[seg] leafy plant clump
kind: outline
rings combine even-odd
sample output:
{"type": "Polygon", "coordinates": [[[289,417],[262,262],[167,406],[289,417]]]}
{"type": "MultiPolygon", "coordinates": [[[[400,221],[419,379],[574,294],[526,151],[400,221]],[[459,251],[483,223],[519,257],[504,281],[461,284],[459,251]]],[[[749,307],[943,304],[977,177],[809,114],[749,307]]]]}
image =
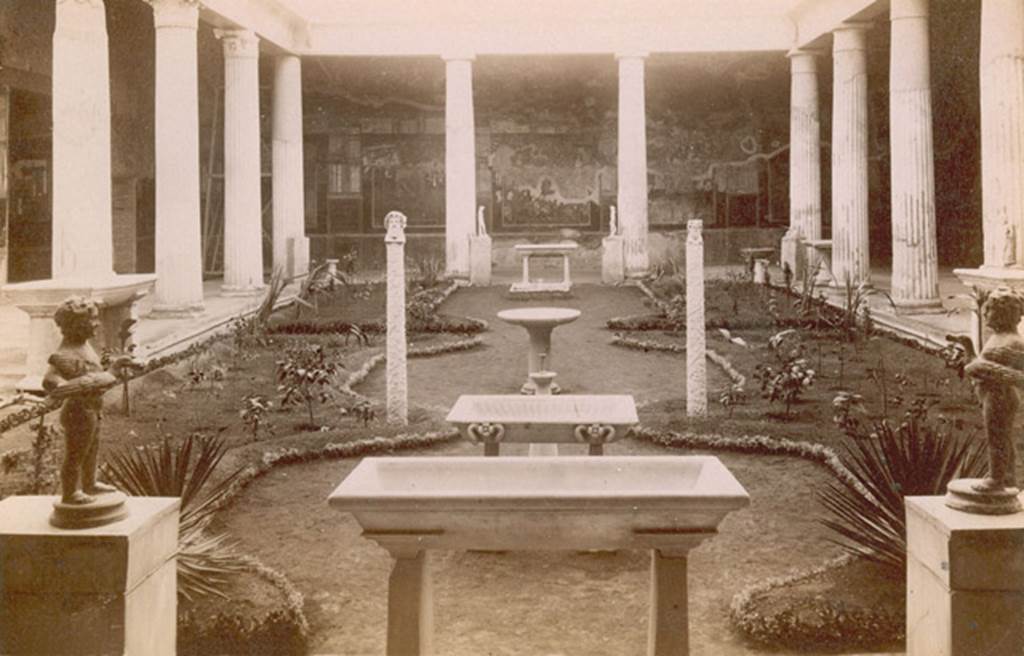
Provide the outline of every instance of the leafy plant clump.
{"type": "Polygon", "coordinates": [[[759,364],[755,367],[754,378],[760,382],[762,396],[772,402],[781,402],[785,405],[784,418],[791,418],[791,408],[799,399],[805,389],[813,384],[816,373],[814,369],[810,368],[807,361],[803,356],[803,345],[799,340],[795,330],[789,329],[776,334],[769,339],[768,346],[776,358],[777,365],[759,364]]]}
{"type": "Polygon", "coordinates": [[[906,565],[906,530],[904,508],[904,496],[944,494],[948,482],[954,478],[982,476],[986,468],[984,448],[971,434],[963,432],[962,423],[928,418],[929,405],[919,402],[906,412],[898,426],[886,419],[862,422],[856,414],[866,414],[858,397],[847,393],[837,396],[833,403],[836,409],[835,421],[846,435],[840,459],[850,475],[846,477],[837,476],[818,495],[829,515],[822,523],[839,536],[834,542],[852,554],[864,557],[903,572],[906,565]]]}
{"type": "Polygon", "coordinates": [[[335,375],[341,367],[329,358],[323,346],[316,344],[305,344],[287,349],[284,359],[277,361],[277,373],[278,391],[282,393],[281,403],[283,408],[293,405],[305,405],[308,413],[308,423],[306,427],[312,429],[318,428],[314,412],[316,403],[327,403],[333,396],[332,384],[335,375]]]}
{"type": "Polygon", "coordinates": [[[177,557],[179,595],[187,599],[209,594],[221,596],[231,577],[246,569],[246,561],[224,534],[213,535],[207,530],[216,509],[229,492],[231,486],[242,470],[231,472],[212,485],[213,477],[228,448],[221,437],[207,437],[194,434],[174,445],[167,438],[158,444],[140,448],[124,448],[113,453],[104,466],[104,473],[114,485],[135,496],[165,496],[182,498],[177,557]]]}

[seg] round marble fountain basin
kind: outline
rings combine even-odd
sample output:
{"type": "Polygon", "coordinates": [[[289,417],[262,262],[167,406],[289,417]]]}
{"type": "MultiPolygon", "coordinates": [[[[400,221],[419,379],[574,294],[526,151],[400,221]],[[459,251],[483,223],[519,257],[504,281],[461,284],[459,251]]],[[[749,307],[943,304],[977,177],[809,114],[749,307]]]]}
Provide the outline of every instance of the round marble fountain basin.
{"type": "Polygon", "coordinates": [[[542,307],[531,307],[529,308],[520,308],[500,311],[497,316],[501,319],[509,323],[526,327],[537,326],[555,326],[571,322],[577,319],[581,314],[579,310],[568,308],[542,307]]]}

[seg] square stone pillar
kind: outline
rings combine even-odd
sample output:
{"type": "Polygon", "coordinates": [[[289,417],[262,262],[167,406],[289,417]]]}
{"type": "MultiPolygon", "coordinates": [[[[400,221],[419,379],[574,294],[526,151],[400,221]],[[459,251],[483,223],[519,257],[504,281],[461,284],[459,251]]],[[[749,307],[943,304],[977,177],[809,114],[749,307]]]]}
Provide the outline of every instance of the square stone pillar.
{"type": "Polygon", "coordinates": [[[446,261],[446,275],[464,280],[469,277],[469,242],[467,238],[475,233],[476,189],[475,126],[472,74],[473,55],[469,53],[448,53],[443,56],[446,65],[445,143],[446,261]]]}
{"type": "Polygon", "coordinates": [[[128,497],[128,518],[101,527],[73,530],[54,528],[48,521],[56,496],[13,496],[0,501],[0,647],[4,654],[141,654],[149,656],[173,656],[176,652],[177,598],[175,553],[177,548],[180,499],[159,497],[128,497]]]}
{"type": "Polygon", "coordinates": [[[632,278],[644,277],[649,272],[647,149],[645,95],[645,60],[648,53],[622,53],[617,55],[619,76],[618,83],[618,196],[617,203],[621,232],[624,242],[624,263],[626,276],[632,278]]]}
{"type": "Polygon", "coordinates": [[[615,235],[602,238],[602,283],[609,285],[622,283],[625,278],[625,241],[621,235],[615,235]]]}
{"type": "Polygon", "coordinates": [[[907,656],[964,656],[982,654],[989,656],[1019,656],[1024,645],[1024,513],[996,516],[971,514],[948,508],[942,496],[906,497],[908,563],[907,568],[907,656]]]}
{"type": "Polygon", "coordinates": [[[474,286],[487,286],[491,284],[492,264],[492,238],[488,235],[469,235],[470,279],[470,284],[474,286]]]}

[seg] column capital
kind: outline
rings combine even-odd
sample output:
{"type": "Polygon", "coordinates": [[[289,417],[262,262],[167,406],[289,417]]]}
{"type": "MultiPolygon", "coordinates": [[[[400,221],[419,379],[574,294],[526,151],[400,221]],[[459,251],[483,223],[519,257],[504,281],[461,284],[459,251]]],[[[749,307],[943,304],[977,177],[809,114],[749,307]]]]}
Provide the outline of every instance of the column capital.
{"type": "Polygon", "coordinates": [[[631,59],[645,59],[650,56],[650,52],[646,51],[628,50],[627,51],[617,52],[615,54],[616,60],[631,59]]]}
{"type": "Polygon", "coordinates": [[[153,7],[154,17],[154,25],[156,29],[165,28],[178,28],[197,29],[198,21],[198,0],[144,0],[153,7]]]}
{"type": "Polygon", "coordinates": [[[916,19],[927,18],[929,15],[929,0],[891,0],[890,11],[890,20],[893,21],[903,19],[916,19]]]}
{"type": "Polygon", "coordinates": [[[225,57],[244,58],[254,58],[258,57],[259,51],[259,37],[253,32],[249,30],[235,29],[215,29],[214,33],[217,38],[223,41],[223,51],[225,57]]]}
{"type": "Polygon", "coordinates": [[[849,21],[841,24],[833,29],[833,52],[851,51],[858,50],[865,51],[867,47],[866,40],[866,31],[872,27],[872,23],[865,21],[849,21]]]}
{"type": "Polygon", "coordinates": [[[56,4],[59,5],[74,1],[74,4],[83,5],[95,9],[104,7],[104,0],[61,0],[57,0],[56,4]]]}
{"type": "Polygon", "coordinates": [[[462,61],[473,62],[476,57],[476,53],[469,50],[457,49],[450,50],[441,52],[440,56],[445,62],[462,61]]]}
{"type": "Polygon", "coordinates": [[[823,55],[825,51],[821,49],[815,49],[795,48],[787,52],[787,57],[791,60],[791,74],[810,73],[812,74],[817,73],[818,65],[818,58],[823,55]]]}

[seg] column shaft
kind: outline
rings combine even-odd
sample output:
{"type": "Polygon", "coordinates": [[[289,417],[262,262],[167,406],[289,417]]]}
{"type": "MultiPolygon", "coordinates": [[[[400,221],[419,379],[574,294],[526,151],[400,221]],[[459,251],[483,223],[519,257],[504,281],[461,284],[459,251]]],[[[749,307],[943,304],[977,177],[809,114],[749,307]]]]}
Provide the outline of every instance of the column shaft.
{"type": "Polygon", "coordinates": [[[796,51],[790,54],[791,66],[790,166],[790,229],[803,239],[821,239],[821,183],[819,99],[817,69],[817,54],[806,51],[796,51]]]}
{"type": "Polygon", "coordinates": [[[111,125],[108,42],[103,0],[79,0],[56,2],[52,68],[53,176],[52,217],[52,278],[95,276],[113,275],[113,247],[111,177],[111,125]]]}
{"type": "Polygon", "coordinates": [[[892,266],[892,296],[899,309],[906,312],[942,308],[939,298],[935,206],[931,96],[929,63],[928,0],[893,0],[891,7],[890,112],[892,226],[893,245],[892,266]]]}
{"type": "Polygon", "coordinates": [[[624,240],[625,273],[627,277],[639,277],[645,275],[649,270],[648,237],[647,150],[646,137],[644,55],[619,55],[618,146],[618,208],[621,230],[624,240]]]}
{"type": "Polygon", "coordinates": [[[225,204],[224,213],[224,293],[254,293],[263,287],[261,171],[260,121],[258,67],[258,39],[252,32],[244,30],[217,30],[216,35],[223,40],[225,62],[224,145],[225,204]]]}
{"type": "Polygon", "coordinates": [[[1024,267],[1024,4],[1018,0],[983,0],[981,22],[980,81],[984,263],[985,268],[1024,267]]]}
{"type": "Polygon", "coordinates": [[[154,10],[156,62],[155,67],[155,269],[156,275],[154,311],[192,314],[203,309],[199,150],[197,34],[198,8],[196,0],[150,0],[154,10]]]}
{"type": "Polygon", "coordinates": [[[833,272],[837,285],[844,285],[847,280],[855,284],[867,280],[870,274],[869,255],[868,172],[867,166],[868,148],[868,122],[866,48],[866,25],[849,23],[834,31],[834,60],[832,138],[832,210],[833,272]]]}
{"type": "Polygon", "coordinates": [[[705,330],[704,247],[701,220],[690,220],[687,224],[688,232],[685,249],[686,257],[686,350],[687,354],[686,373],[687,380],[686,393],[687,417],[705,417],[707,413],[706,335],[705,330]]]}
{"type": "Polygon", "coordinates": [[[476,183],[475,138],[475,127],[472,78],[472,57],[466,57],[446,59],[446,109],[445,120],[446,142],[445,172],[446,224],[446,274],[453,277],[469,278],[469,237],[475,233],[476,183]]]}
{"type": "Polygon", "coordinates": [[[290,278],[308,272],[309,255],[304,220],[303,125],[301,70],[301,59],[294,55],[283,55],[276,58],[273,98],[273,169],[273,268],[282,268],[290,278]]]}

